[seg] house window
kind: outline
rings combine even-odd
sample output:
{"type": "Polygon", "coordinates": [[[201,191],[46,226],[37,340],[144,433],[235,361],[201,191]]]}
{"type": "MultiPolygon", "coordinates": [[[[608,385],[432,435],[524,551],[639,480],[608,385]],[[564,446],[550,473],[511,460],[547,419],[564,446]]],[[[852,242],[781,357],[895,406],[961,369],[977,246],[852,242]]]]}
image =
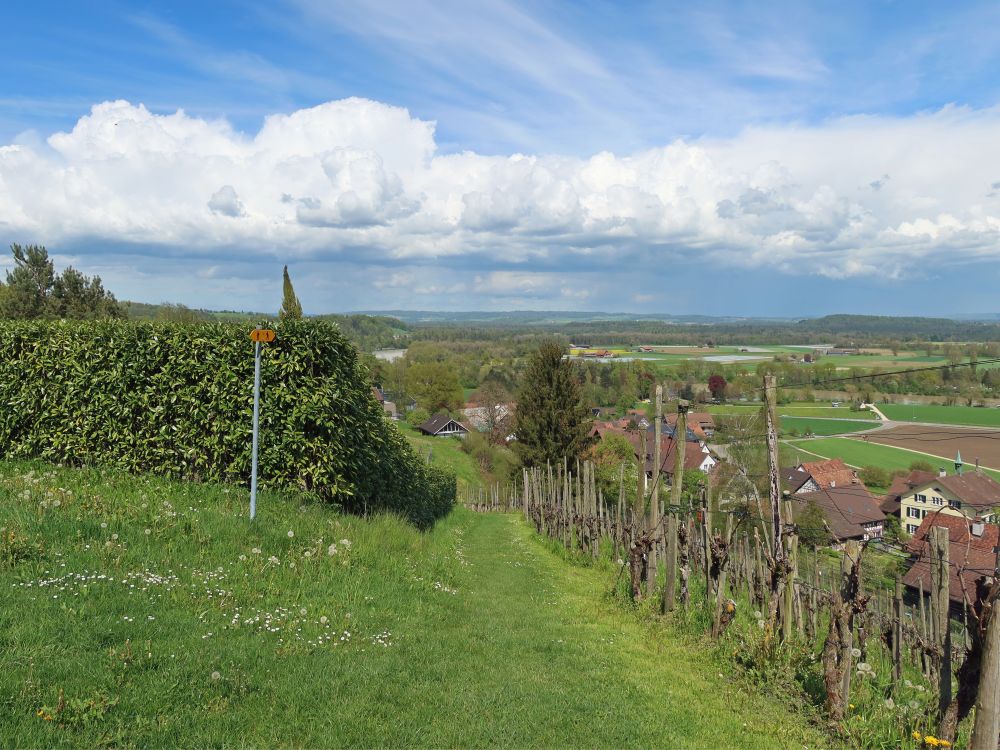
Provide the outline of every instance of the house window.
{"type": "Polygon", "coordinates": [[[943,498],[937,497],[932,497],[932,503],[937,506],[942,506],[944,501],[943,502],[943,498]]]}
{"type": "Polygon", "coordinates": [[[961,501],[949,499],[948,503],[951,508],[957,509],[961,509],[962,505],[961,501]]]}
{"type": "Polygon", "coordinates": [[[917,502],[926,503],[927,501],[926,495],[922,494],[915,494],[915,499],[917,502]]]}
{"type": "Polygon", "coordinates": [[[921,518],[921,511],[919,508],[907,507],[906,512],[907,510],[907,518],[921,518]]]}
{"type": "Polygon", "coordinates": [[[913,534],[918,530],[918,526],[913,524],[908,524],[906,525],[907,533],[912,535],[913,534]]]}

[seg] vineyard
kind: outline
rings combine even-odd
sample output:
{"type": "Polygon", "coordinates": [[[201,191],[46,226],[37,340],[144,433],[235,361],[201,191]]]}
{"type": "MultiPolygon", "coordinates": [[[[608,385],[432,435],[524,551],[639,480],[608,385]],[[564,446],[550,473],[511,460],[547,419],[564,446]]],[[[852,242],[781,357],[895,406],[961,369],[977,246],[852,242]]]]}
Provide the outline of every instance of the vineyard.
{"type": "Polygon", "coordinates": [[[703,631],[734,668],[768,683],[786,680],[820,711],[831,729],[861,747],[949,747],[996,748],[998,732],[999,627],[990,615],[1000,587],[993,568],[974,568],[960,549],[950,549],[947,529],[934,527],[928,539],[929,559],[916,594],[905,594],[900,577],[884,586],[884,576],[870,576],[870,559],[876,555],[908,558],[907,550],[879,541],[843,543],[843,554],[834,562],[799,544],[799,535],[812,529],[794,523],[791,505],[775,490],[770,496],[715,497],[709,485],[696,502],[683,502],[680,480],[671,489],[669,502],[661,497],[656,479],[620,480],[618,498],[604,498],[591,463],[527,468],[519,482],[463,496],[463,502],[476,511],[519,512],[536,533],[562,546],[578,561],[609,560],[616,568],[611,591],[629,605],[703,631]],[[949,577],[963,581],[971,573],[976,579],[958,613],[949,600],[949,577]]]}

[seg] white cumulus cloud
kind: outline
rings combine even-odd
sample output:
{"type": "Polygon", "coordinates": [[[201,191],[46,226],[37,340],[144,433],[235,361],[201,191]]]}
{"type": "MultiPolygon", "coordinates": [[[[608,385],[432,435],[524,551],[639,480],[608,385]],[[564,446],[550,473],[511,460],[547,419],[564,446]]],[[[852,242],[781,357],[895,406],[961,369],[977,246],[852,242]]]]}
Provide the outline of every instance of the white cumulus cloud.
{"type": "MultiPolygon", "coordinates": [[[[634,256],[653,263],[708,263],[726,267],[772,267],[787,273],[840,278],[864,275],[905,276],[913,263],[995,260],[1000,258],[1000,151],[1000,110],[951,107],[906,118],[850,117],[812,126],[756,127],[728,139],[679,140],[633,154],[598,153],[588,157],[541,154],[490,155],[438,152],[432,123],[415,118],[404,109],[364,99],[348,99],[266,118],[257,134],[240,133],[224,120],[207,120],[184,113],[155,114],[142,105],[119,101],[96,104],[70,131],[51,134],[45,142],[0,145],[0,231],[12,241],[40,241],[56,247],[103,240],[148,247],[181,247],[219,260],[219,255],[349,258],[372,263],[442,264],[449,289],[468,289],[512,298],[545,294],[580,297],[582,290],[559,283],[557,269],[612,266],[634,256]]],[[[382,288],[398,287],[399,276],[379,280],[382,288]]]]}

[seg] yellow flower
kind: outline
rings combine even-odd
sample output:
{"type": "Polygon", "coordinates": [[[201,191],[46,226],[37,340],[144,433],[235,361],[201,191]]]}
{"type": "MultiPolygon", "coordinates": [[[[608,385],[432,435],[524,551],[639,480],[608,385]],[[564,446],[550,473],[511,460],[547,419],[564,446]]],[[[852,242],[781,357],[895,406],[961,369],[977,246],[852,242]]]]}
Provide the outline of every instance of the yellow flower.
{"type": "Polygon", "coordinates": [[[849,704],[849,709],[854,709],[855,707],[855,705],[853,704],[849,704]]]}
{"type": "Polygon", "coordinates": [[[926,736],[924,739],[925,744],[931,747],[938,747],[940,743],[938,739],[932,736],[926,736]]]}
{"type": "Polygon", "coordinates": [[[937,741],[941,747],[943,747],[947,748],[952,746],[952,742],[945,740],[941,739],[937,741]]]}
{"type": "Polygon", "coordinates": [[[38,709],[38,710],[36,713],[37,716],[40,717],[44,716],[44,712],[42,709],[38,709]]]}
{"type": "Polygon", "coordinates": [[[912,736],[914,740],[920,741],[922,740],[922,736],[918,731],[914,730],[912,733],[912,736]]]}

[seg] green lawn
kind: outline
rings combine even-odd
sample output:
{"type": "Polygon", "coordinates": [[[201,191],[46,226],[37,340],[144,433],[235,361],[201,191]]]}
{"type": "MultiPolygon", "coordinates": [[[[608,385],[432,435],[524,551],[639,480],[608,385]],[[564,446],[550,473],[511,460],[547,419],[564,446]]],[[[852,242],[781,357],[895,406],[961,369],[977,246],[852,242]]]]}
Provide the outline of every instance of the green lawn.
{"type": "Polygon", "coordinates": [[[872,421],[868,420],[826,419],[810,417],[801,417],[785,415],[778,417],[783,434],[787,434],[793,429],[800,435],[804,435],[808,432],[817,436],[827,436],[869,430],[876,426],[872,421]]]}
{"type": "Polygon", "coordinates": [[[255,524],[246,519],[246,492],[236,488],[178,483],[111,472],[59,469],[43,464],[0,463],[0,701],[0,745],[7,747],[336,747],[716,747],[765,748],[815,747],[826,742],[785,702],[738,680],[690,636],[643,621],[606,597],[611,569],[571,567],[542,544],[517,515],[478,515],[459,509],[424,535],[388,516],[365,520],[274,493],[263,493],[255,524]]]}
{"type": "MultiPolygon", "coordinates": [[[[788,445],[797,450],[798,460],[805,461],[817,460],[816,456],[808,452],[827,458],[841,458],[848,464],[859,468],[871,465],[880,467],[890,471],[898,469],[908,469],[913,462],[920,460],[929,462],[934,469],[943,467],[953,474],[953,459],[942,457],[935,457],[899,448],[867,442],[854,438],[840,438],[832,437],[809,440],[788,441],[788,445]]],[[[982,470],[1000,481],[1000,472],[987,469],[982,470]]]]}
{"type": "Polygon", "coordinates": [[[878,408],[891,420],[975,426],[994,427],[1000,428],[1000,409],[994,408],[982,408],[961,406],[921,405],[879,404],[878,408]]]}

